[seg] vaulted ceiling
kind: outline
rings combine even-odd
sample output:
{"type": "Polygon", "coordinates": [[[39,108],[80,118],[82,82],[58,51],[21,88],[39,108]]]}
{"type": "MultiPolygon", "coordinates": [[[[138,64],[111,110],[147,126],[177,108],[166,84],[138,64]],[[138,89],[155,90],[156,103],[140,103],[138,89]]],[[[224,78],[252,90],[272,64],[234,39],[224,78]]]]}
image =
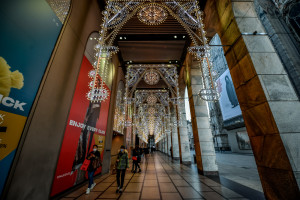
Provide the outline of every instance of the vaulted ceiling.
{"type": "Polygon", "coordinates": [[[156,25],[147,25],[139,21],[136,16],[131,18],[120,31],[117,37],[117,44],[120,49],[120,57],[122,61],[126,64],[126,62],[131,61],[134,63],[168,63],[170,61],[175,63],[177,61],[178,65],[184,58],[186,53],[186,49],[190,42],[185,30],[175,19],[169,16],[162,24],[156,25]]]}
{"type": "MultiPolygon", "coordinates": [[[[126,65],[131,64],[161,64],[170,63],[178,65],[178,73],[184,61],[187,51],[188,46],[190,45],[191,41],[186,31],[178,21],[169,15],[165,21],[158,25],[148,25],[141,22],[137,16],[132,17],[122,28],[117,35],[114,45],[118,46],[120,50],[118,54],[120,62],[125,72],[126,70],[126,65]]],[[[105,9],[105,1],[99,0],[100,9],[105,9]]],[[[206,0],[199,0],[199,4],[200,8],[204,8],[206,0]]],[[[140,88],[146,88],[147,86],[142,84],[140,88]]],[[[161,85],[161,87],[165,87],[165,85],[161,85]]]]}

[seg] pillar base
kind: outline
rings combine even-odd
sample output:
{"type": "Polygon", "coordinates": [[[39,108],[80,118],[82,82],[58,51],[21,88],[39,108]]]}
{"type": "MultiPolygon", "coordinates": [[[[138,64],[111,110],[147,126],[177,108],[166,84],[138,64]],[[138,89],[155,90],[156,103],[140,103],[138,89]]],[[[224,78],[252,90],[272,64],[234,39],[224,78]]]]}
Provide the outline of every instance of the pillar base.
{"type": "Polygon", "coordinates": [[[219,176],[219,172],[217,171],[203,171],[199,169],[198,168],[198,173],[205,176],[219,176]]]}
{"type": "Polygon", "coordinates": [[[187,165],[191,165],[191,161],[182,161],[182,164],[187,165]]]}

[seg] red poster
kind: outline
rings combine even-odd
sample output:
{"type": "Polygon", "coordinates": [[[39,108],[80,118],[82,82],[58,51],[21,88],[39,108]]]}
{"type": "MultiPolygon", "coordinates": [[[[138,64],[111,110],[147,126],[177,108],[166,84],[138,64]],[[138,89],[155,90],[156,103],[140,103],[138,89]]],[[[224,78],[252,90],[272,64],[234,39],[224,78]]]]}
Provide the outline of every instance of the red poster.
{"type": "MultiPolygon", "coordinates": [[[[110,97],[103,102],[99,103],[92,103],[86,99],[86,95],[89,90],[88,84],[91,80],[88,75],[88,72],[93,69],[93,68],[88,59],[84,56],[76,87],[70,111],[62,145],[58,163],[52,187],[51,197],[82,182],[87,179],[87,172],[80,170],[80,168],[86,157],[88,152],[92,150],[94,144],[97,144],[101,155],[101,159],[103,159],[104,148],[108,114],[109,109],[110,97]]],[[[102,169],[100,167],[95,174],[100,173],[102,169]]],[[[105,86],[108,90],[110,94],[110,91],[107,86],[105,86]]]]}

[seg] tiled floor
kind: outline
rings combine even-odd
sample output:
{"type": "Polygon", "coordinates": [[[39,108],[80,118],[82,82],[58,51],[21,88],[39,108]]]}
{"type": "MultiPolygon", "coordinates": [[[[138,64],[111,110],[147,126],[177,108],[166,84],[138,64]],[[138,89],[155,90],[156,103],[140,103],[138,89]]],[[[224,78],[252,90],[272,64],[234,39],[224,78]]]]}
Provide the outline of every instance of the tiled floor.
{"type": "Polygon", "coordinates": [[[195,199],[224,200],[222,199],[234,200],[251,199],[251,197],[246,198],[221,184],[207,177],[198,174],[196,170],[188,166],[182,165],[178,163],[174,163],[166,156],[160,153],[156,153],[151,155],[148,155],[141,165],[142,169],[142,173],[138,173],[134,174],[128,171],[125,176],[124,191],[122,194],[116,194],[115,192],[117,188],[115,175],[105,175],[95,180],[97,184],[90,194],[86,195],[85,193],[86,185],[83,187],[71,193],[63,198],[64,200],[77,199],[83,199],[87,200],[98,199],[102,199],[139,200],[170,200],[195,199]]]}

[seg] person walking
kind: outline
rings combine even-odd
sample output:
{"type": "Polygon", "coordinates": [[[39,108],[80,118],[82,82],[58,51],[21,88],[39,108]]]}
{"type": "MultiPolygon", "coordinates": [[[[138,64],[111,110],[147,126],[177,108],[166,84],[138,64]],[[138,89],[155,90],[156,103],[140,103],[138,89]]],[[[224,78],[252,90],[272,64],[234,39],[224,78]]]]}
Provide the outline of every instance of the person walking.
{"type": "Polygon", "coordinates": [[[87,170],[88,172],[88,177],[89,183],[88,187],[86,191],[86,194],[89,194],[91,190],[95,187],[96,183],[94,183],[93,177],[95,172],[99,166],[100,167],[102,165],[100,156],[100,152],[98,151],[98,147],[97,145],[93,145],[93,151],[91,151],[88,155],[86,159],[90,160],[90,163],[87,170]]]}
{"type": "Polygon", "coordinates": [[[132,167],[132,172],[135,173],[137,172],[137,169],[139,169],[139,173],[141,172],[141,168],[140,168],[139,164],[141,160],[141,154],[140,150],[138,146],[136,146],[132,153],[133,166],[132,167]]]}
{"type": "Polygon", "coordinates": [[[118,188],[117,187],[116,193],[121,193],[123,192],[123,188],[125,173],[126,171],[129,167],[128,153],[124,145],[122,145],[118,154],[117,159],[117,164],[116,162],[117,168],[117,174],[116,176],[118,188]],[[121,177],[121,181],[120,179],[121,177]]]}

